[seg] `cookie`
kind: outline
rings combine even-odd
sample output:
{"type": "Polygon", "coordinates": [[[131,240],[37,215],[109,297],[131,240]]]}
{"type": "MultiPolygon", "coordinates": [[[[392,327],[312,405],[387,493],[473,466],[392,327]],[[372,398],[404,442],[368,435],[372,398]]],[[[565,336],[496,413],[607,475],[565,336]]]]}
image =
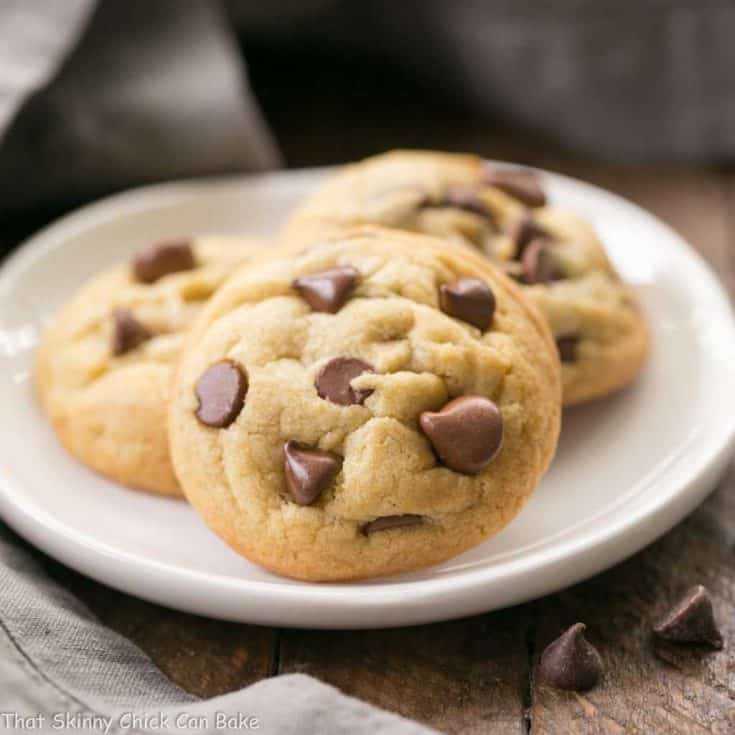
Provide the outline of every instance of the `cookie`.
{"type": "Polygon", "coordinates": [[[37,357],[37,387],[41,402],[62,444],[75,457],[93,469],[126,485],[166,495],[181,495],[170,460],[166,427],[166,403],[173,371],[187,328],[210,296],[237,266],[256,255],[264,246],[258,241],[236,238],[208,238],[192,242],[176,241],[154,243],[131,260],[94,277],[62,307],[42,338],[37,357]]]}
{"type": "Polygon", "coordinates": [[[562,367],[564,404],[574,404],[609,394],[631,383],[642,368],[648,352],[648,332],[645,319],[631,291],[617,275],[592,227],[582,219],[548,205],[541,176],[529,170],[492,167],[475,156],[420,152],[391,152],[347,167],[326,181],[290,218],[283,231],[284,241],[309,245],[327,233],[358,224],[372,223],[445,237],[474,249],[503,267],[547,318],[558,346],[562,367]]]}
{"type": "Polygon", "coordinates": [[[179,364],[169,415],[171,454],[185,494],[210,527],[239,553],[277,573],[305,580],[348,580],[403,572],[444,561],[496,533],[516,515],[547,468],[556,447],[560,420],[560,369],[547,324],[508,278],[471,252],[422,235],[376,228],[360,228],[297,254],[243,267],[205,307],[179,364]]]}

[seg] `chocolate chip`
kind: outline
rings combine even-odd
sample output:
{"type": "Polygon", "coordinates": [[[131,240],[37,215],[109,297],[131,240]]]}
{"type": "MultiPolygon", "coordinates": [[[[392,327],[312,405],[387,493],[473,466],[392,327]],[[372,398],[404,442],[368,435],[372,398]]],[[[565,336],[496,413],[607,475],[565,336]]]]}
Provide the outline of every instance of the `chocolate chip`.
{"type": "Polygon", "coordinates": [[[494,294],[485,282],[474,278],[460,278],[449,284],[442,284],[439,289],[441,310],[451,316],[471,324],[484,331],[488,328],[492,320],[496,304],[494,294]]]}
{"type": "Polygon", "coordinates": [[[487,167],[485,171],[484,182],[499,189],[532,208],[544,206],[546,202],[546,197],[541,185],[539,175],[531,170],[521,169],[498,169],[494,167],[487,167]]]}
{"type": "Polygon", "coordinates": [[[548,232],[535,222],[527,210],[524,212],[513,225],[510,231],[510,235],[515,245],[514,259],[520,260],[528,244],[535,239],[550,239],[548,232]]]}
{"type": "Polygon", "coordinates": [[[521,261],[522,268],[521,281],[527,285],[542,284],[548,283],[558,278],[559,274],[550,251],[546,239],[533,239],[525,248],[521,261]]]}
{"type": "Polygon", "coordinates": [[[358,271],[351,267],[341,267],[298,278],[292,282],[292,287],[296,289],[311,307],[314,311],[321,312],[336,313],[346,301],[357,284],[358,271]]]}
{"type": "Polygon", "coordinates": [[[138,281],[149,284],[154,282],[166,275],[177,272],[193,269],[196,265],[193,251],[191,245],[188,241],[169,241],[151,244],[135,257],[132,264],[133,272],[138,281]]]}
{"type": "Polygon", "coordinates": [[[340,471],[342,464],[342,458],[334,453],[320,450],[302,448],[297,442],[290,440],[285,443],[284,450],[286,487],[293,500],[300,505],[311,505],[329,485],[340,471]]]}
{"type": "Polygon", "coordinates": [[[485,218],[491,218],[491,213],[487,205],[478,194],[477,192],[470,189],[464,189],[454,188],[447,191],[444,197],[440,202],[440,206],[447,206],[467,211],[485,218]]]}
{"type": "Polygon", "coordinates": [[[355,390],[349,385],[353,379],[366,372],[373,372],[372,366],[365,362],[356,358],[339,357],[329,361],[321,370],[317,377],[315,385],[319,396],[324,399],[340,405],[362,404],[367,397],[371,394],[373,390],[355,390]]]}
{"type": "Polygon", "coordinates": [[[383,516],[364,524],[361,529],[364,535],[368,536],[376,532],[398,528],[408,527],[423,524],[423,516],[414,514],[403,514],[399,515],[383,516]]]}
{"type": "Polygon", "coordinates": [[[576,623],[546,648],[541,657],[537,677],[540,682],[562,690],[577,691],[585,691],[595,686],[600,680],[603,669],[602,661],[598,651],[583,637],[586,626],[582,623],[576,623]]]}
{"type": "Polygon", "coordinates": [[[196,415],[200,422],[208,426],[222,428],[229,426],[241,412],[248,387],[247,373],[237,364],[229,360],[223,360],[212,365],[203,373],[197,382],[195,390],[199,405],[196,411],[196,415]]]}
{"type": "Polygon", "coordinates": [[[118,356],[134,349],[153,336],[149,330],[135,318],[133,314],[128,308],[115,308],[112,313],[113,326],[111,350],[113,355],[118,356]]]}
{"type": "Polygon", "coordinates": [[[560,359],[562,363],[572,363],[577,361],[578,353],[579,337],[575,335],[565,335],[556,338],[556,344],[560,359]]]}
{"type": "Polygon", "coordinates": [[[487,467],[500,450],[503,437],[503,421],[501,412],[494,402],[482,396],[471,395],[457,398],[449,402],[438,412],[423,412],[420,416],[419,423],[443,464],[454,471],[465,474],[477,474],[487,467]]]}
{"type": "Polygon", "coordinates": [[[679,602],[653,629],[654,634],[662,639],[677,643],[702,643],[720,650],[723,646],[723,638],[717,626],[714,616],[711,598],[707,589],[701,585],[697,585],[689,590],[679,602]]]}

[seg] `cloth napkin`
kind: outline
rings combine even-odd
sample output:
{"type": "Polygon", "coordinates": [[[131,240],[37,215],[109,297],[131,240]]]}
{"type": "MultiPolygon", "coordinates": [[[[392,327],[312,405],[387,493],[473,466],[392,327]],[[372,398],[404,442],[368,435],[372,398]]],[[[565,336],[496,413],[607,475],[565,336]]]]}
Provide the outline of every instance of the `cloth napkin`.
{"type": "Polygon", "coordinates": [[[124,0],[52,0],[45,2],[2,0],[0,4],[0,217],[49,207],[60,208],[113,191],[152,181],[238,171],[259,171],[277,166],[281,159],[248,85],[245,66],[232,29],[219,3],[203,0],[124,0]]]}

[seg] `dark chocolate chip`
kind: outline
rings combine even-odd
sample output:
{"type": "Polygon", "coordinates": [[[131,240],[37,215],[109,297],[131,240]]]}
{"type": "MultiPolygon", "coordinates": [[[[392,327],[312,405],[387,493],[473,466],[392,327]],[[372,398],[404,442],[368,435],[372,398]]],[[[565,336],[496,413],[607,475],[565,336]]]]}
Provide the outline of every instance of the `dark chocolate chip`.
{"type": "Polygon", "coordinates": [[[493,292],[485,282],[474,278],[460,278],[449,284],[442,284],[439,289],[441,310],[451,316],[471,324],[484,331],[490,326],[495,309],[496,304],[493,292]]]}
{"type": "Polygon", "coordinates": [[[501,412],[494,402],[482,396],[470,395],[457,398],[449,402],[438,412],[423,412],[420,416],[419,423],[443,464],[454,471],[465,474],[477,474],[487,467],[500,450],[503,438],[503,420],[501,412]]]}
{"type": "Polygon", "coordinates": [[[371,365],[357,358],[339,357],[329,361],[321,370],[317,377],[315,385],[319,396],[324,399],[340,405],[362,404],[367,397],[371,394],[373,390],[354,390],[350,384],[353,379],[366,372],[374,372],[371,365]]]}
{"type": "Polygon", "coordinates": [[[286,485],[291,498],[299,505],[311,505],[329,485],[340,471],[342,464],[342,458],[334,453],[320,450],[302,448],[297,442],[290,440],[284,444],[284,461],[286,485]]]}
{"type": "Polygon", "coordinates": [[[556,344],[560,359],[562,363],[572,363],[577,361],[578,353],[579,337],[575,335],[565,335],[556,338],[556,344]]]}
{"type": "Polygon", "coordinates": [[[361,529],[364,535],[368,536],[376,532],[398,528],[408,527],[422,524],[424,520],[423,516],[414,514],[403,514],[401,515],[383,516],[364,524],[361,529]]]}
{"type": "Polygon", "coordinates": [[[485,183],[495,187],[532,208],[544,206],[546,202],[546,197],[542,188],[539,175],[533,171],[524,169],[500,169],[493,167],[486,167],[484,179],[485,183]]]}
{"type": "Polygon", "coordinates": [[[111,348],[112,354],[118,356],[134,349],[153,336],[151,332],[135,318],[133,314],[129,309],[120,307],[113,310],[112,314],[113,324],[112,341],[111,348]]]}
{"type": "Polygon", "coordinates": [[[721,649],[723,645],[723,638],[718,628],[714,617],[712,603],[708,590],[700,584],[689,590],[679,602],[653,629],[654,634],[660,638],[674,643],[699,643],[708,645],[716,649],[721,649]]]}
{"type": "Polygon", "coordinates": [[[551,239],[548,232],[535,222],[528,211],[525,211],[514,224],[509,233],[515,245],[514,258],[520,261],[528,244],[535,239],[551,239]]]}
{"type": "Polygon", "coordinates": [[[245,396],[248,388],[247,374],[238,364],[229,360],[223,360],[212,365],[203,373],[197,382],[195,389],[199,404],[195,414],[200,422],[208,426],[222,428],[229,426],[237,417],[243,408],[245,396]]]}
{"type": "Polygon", "coordinates": [[[559,689],[573,691],[585,691],[595,686],[600,680],[603,670],[602,660],[598,652],[584,637],[586,626],[582,623],[576,623],[546,648],[541,657],[537,675],[539,682],[559,689]]]}
{"type": "Polygon", "coordinates": [[[133,273],[138,281],[150,284],[169,274],[193,269],[196,265],[193,251],[190,242],[181,240],[154,243],[143,250],[132,260],[133,273]]]}
{"type": "Polygon", "coordinates": [[[298,278],[292,282],[292,287],[299,291],[300,295],[304,298],[314,311],[336,313],[347,300],[357,284],[358,271],[351,267],[340,267],[298,278]]]}
{"type": "Polygon", "coordinates": [[[475,190],[455,188],[447,191],[440,205],[460,209],[487,218],[491,218],[491,213],[488,207],[475,190]]]}
{"type": "Polygon", "coordinates": [[[525,247],[521,262],[522,268],[521,281],[527,285],[542,284],[548,283],[558,278],[559,274],[546,240],[537,238],[533,240],[525,247]]]}

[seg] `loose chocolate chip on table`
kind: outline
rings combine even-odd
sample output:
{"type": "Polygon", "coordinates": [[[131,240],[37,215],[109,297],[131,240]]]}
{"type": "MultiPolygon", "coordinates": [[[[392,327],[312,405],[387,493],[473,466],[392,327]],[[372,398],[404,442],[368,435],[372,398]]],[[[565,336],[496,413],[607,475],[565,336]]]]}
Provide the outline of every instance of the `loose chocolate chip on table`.
{"type": "Polygon", "coordinates": [[[533,240],[525,247],[521,262],[522,268],[521,281],[527,285],[542,284],[548,283],[558,278],[558,273],[552,256],[548,247],[548,241],[538,238],[533,240]]]}
{"type": "Polygon", "coordinates": [[[223,360],[208,367],[198,380],[195,388],[195,392],[199,402],[196,415],[200,422],[210,427],[224,428],[230,425],[237,417],[242,409],[248,386],[247,374],[238,364],[229,360],[223,360]]]}
{"type": "Polygon", "coordinates": [[[567,335],[565,336],[560,336],[556,338],[556,344],[560,359],[562,363],[572,363],[577,361],[578,353],[579,337],[572,335],[567,335]]]}
{"type": "Polygon", "coordinates": [[[487,284],[479,279],[469,278],[460,278],[450,284],[442,284],[439,289],[441,311],[451,316],[471,324],[484,331],[490,326],[496,305],[494,294],[487,284]]]}
{"type": "Polygon", "coordinates": [[[535,223],[528,211],[525,211],[513,225],[510,230],[510,235],[515,245],[514,259],[520,260],[528,244],[535,239],[551,239],[548,232],[539,225],[535,223]]]}
{"type": "Polygon", "coordinates": [[[723,645],[723,638],[717,626],[714,616],[711,598],[707,589],[701,585],[697,585],[689,590],[679,602],[653,629],[654,634],[660,638],[674,643],[699,643],[708,645],[716,649],[721,649],[723,645]]]}
{"type": "Polygon", "coordinates": [[[296,441],[290,440],[284,444],[285,475],[287,488],[290,495],[295,502],[300,505],[311,505],[329,485],[340,471],[342,464],[342,458],[333,453],[320,450],[303,448],[296,441]]]}
{"type": "Polygon", "coordinates": [[[487,467],[501,449],[503,435],[503,420],[501,412],[494,402],[482,396],[470,395],[457,398],[449,402],[438,412],[422,412],[419,421],[420,425],[443,464],[454,471],[464,474],[477,474],[487,467]]]}
{"type": "Polygon", "coordinates": [[[559,689],[573,691],[585,691],[595,686],[600,680],[603,669],[602,661],[598,651],[583,637],[586,626],[582,623],[576,623],[546,648],[541,657],[537,677],[539,682],[559,689]]]}
{"type": "Polygon", "coordinates": [[[113,310],[112,315],[113,322],[112,343],[112,354],[118,356],[134,349],[153,336],[149,330],[135,318],[133,314],[129,309],[120,307],[113,310]]]}
{"type": "Polygon", "coordinates": [[[311,307],[314,311],[321,312],[336,313],[347,300],[357,284],[358,271],[351,267],[340,267],[298,278],[292,282],[292,287],[296,289],[311,307]]]}
{"type": "Polygon", "coordinates": [[[371,394],[373,390],[355,390],[349,385],[353,379],[366,372],[374,372],[371,365],[357,358],[339,357],[329,361],[321,370],[317,377],[315,385],[319,396],[324,399],[340,405],[362,404],[367,397],[371,394]]]}
{"type": "Polygon", "coordinates": [[[546,197],[541,185],[539,175],[532,171],[523,169],[500,169],[493,167],[486,167],[485,171],[484,182],[499,189],[532,208],[544,206],[546,202],[546,197]]]}
{"type": "Polygon", "coordinates": [[[138,281],[149,284],[154,282],[166,275],[177,272],[193,269],[196,265],[194,254],[190,242],[181,240],[154,243],[143,250],[134,258],[132,265],[134,275],[138,281]]]}
{"type": "Polygon", "coordinates": [[[478,193],[470,189],[462,189],[457,188],[448,190],[439,206],[448,206],[470,212],[489,219],[491,215],[489,208],[478,194],[478,193]]]}
{"type": "Polygon", "coordinates": [[[368,536],[376,532],[398,528],[408,527],[423,524],[423,516],[414,514],[403,514],[401,515],[393,515],[380,517],[363,525],[361,529],[364,535],[368,536]]]}

